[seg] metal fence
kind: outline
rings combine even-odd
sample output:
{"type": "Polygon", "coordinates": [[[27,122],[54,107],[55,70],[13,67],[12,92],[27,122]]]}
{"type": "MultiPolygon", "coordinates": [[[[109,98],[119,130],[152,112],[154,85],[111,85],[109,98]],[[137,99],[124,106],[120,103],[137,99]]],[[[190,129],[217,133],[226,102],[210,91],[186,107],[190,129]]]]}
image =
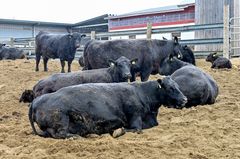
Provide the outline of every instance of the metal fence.
{"type": "MultiPolygon", "coordinates": [[[[103,33],[95,33],[94,31],[87,35],[88,38],[95,39],[108,39],[111,37],[121,36],[142,35],[146,35],[146,38],[151,39],[152,34],[170,33],[179,32],[188,32],[200,30],[219,29],[223,29],[223,23],[219,23],[215,24],[210,24],[196,25],[192,25],[176,27],[160,28],[152,29],[151,24],[148,25],[147,29],[138,30],[124,31],[109,32],[103,33]]],[[[31,38],[11,38],[9,42],[7,44],[11,46],[15,46],[16,47],[24,50],[26,54],[30,57],[34,57],[35,51],[35,43],[34,38],[30,37],[31,38]]],[[[223,44],[223,38],[211,38],[209,39],[197,39],[179,40],[180,44],[193,45],[198,45],[219,44],[223,44]]],[[[203,52],[199,51],[201,52],[195,52],[196,57],[197,56],[204,56],[208,54],[210,52],[203,52]]],[[[84,45],[77,50],[76,58],[77,57],[79,57],[82,53],[84,45]]]]}
{"type": "Polygon", "coordinates": [[[234,18],[230,18],[229,26],[230,34],[230,40],[229,38],[230,44],[230,55],[233,56],[240,56],[240,17],[232,17],[234,18]]]}

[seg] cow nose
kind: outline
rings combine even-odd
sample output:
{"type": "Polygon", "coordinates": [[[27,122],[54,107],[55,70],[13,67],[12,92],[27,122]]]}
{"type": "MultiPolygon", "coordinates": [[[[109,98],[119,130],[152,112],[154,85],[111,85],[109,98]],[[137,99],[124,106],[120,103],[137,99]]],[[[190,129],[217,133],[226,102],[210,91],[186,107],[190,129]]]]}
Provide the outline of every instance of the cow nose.
{"type": "Polygon", "coordinates": [[[131,78],[132,77],[130,73],[126,73],[128,74],[125,74],[125,78],[131,78]]]}
{"type": "Polygon", "coordinates": [[[188,101],[186,97],[185,98],[184,96],[183,101],[181,106],[185,106],[185,105],[187,102],[188,101]]]}

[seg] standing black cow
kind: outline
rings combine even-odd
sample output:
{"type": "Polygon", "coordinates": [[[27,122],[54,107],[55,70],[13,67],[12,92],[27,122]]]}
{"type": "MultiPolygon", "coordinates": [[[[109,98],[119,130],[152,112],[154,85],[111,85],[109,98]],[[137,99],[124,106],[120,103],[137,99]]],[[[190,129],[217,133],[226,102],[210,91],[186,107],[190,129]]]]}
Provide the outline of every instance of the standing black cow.
{"type": "Polygon", "coordinates": [[[218,87],[216,82],[212,77],[195,66],[191,64],[182,61],[174,57],[170,56],[168,57],[170,58],[166,58],[162,63],[159,69],[159,72],[163,75],[171,75],[171,77],[179,86],[179,88],[187,98],[188,100],[186,107],[194,106],[198,105],[211,104],[215,103],[215,101],[218,95],[218,87]]]}
{"type": "Polygon", "coordinates": [[[0,60],[7,59],[15,60],[16,59],[22,59],[26,57],[23,50],[17,49],[18,48],[9,47],[5,47],[5,44],[0,44],[0,60]]]}
{"type": "Polygon", "coordinates": [[[232,68],[232,64],[230,60],[224,57],[220,57],[216,54],[218,53],[212,53],[208,55],[206,59],[206,61],[211,62],[212,64],[211,68],[217,68],[215,69],[224,68],[228,68],[228,69],[232,68]]]}
{"type": "Polygon", "coordinates": [[[131,77],[130,71],[131,65],[135,65],[134,64],[137,60],[135,59],[130,61],[130,60],[124,57],[120,57],[115,61],[110,60],[108,63],[110,63],[110,67],[108,68],[97,69],[91,70],[82,71],[71,73],[62,73],[54,74],[47,78],[39,81],[33,88],[33,90],[25,90],[20,98],[19,102],[32,102],[34,98],[35,98],[44,94],[54,92],[64,87],[81,84],[86,83],[104,83],[123,82],[127,82],[131,77]]]}
{"type": "Polygon", "coordinates": [[[133,40],[120,40],[104,41],[106,42],[100,41],[89,41],[85,46],[83,57],[84,55],[84,65],[85,65],[83,69],[87,70],[107,67],[106,63],[110,57],[110,59],[116,59],[121,56],[124,56],[130,59],[138,58],[137,67],[132,69],[132,77],[131,81],[135,81],[135,73],[140,71],[141,81],[146,81],[150,74],[157,74],[159,66],[162,60],[170,54],[176,55],[180,54],[180,47],[177,37],[175,37],[174,40],[141,40],[137,39],[133,40]]]}
{"type": "Polygon", "coordinates": [[[39,71],[39,64],[41,56],[43,57],[44,67],[44,71],[47,71],[47,63],[49,58],[60,58],[61,66],[62,67],[61,72],[66,72],[64,71],[65,61],[69,62],[68,63],[68,72],[71,72],[71,64],[75,56],[76,50],[80,45],[81,39],[87,35],[82,35],[78,33],[69,34],[65,35],[53,35],[42,31],[41,30],[36,37],[36,71],[39,71]]]}
{"type": "Polygon", "coordinates": [[[57,92],[43,95],[35,99],[31,105],[29,111],[29,119],[34,133],[45,137],[62,138],[70,137],[74,134],[85,136],[88,134],[96,134],[111,133],[116,129],[123,127],[135,131],[140,131],[158,125],[157,120],[158,109],[161,105],[174,106],[178,106],[181,108],[186,102],[186,98],[178,88],[178,85],[169,77],[167,77],[162,80],[153,81],[149,81],[141,83],[112,83],[108,84],[104,83],[97,83],[85,84],[67,87],[61,89],[57,92]],[[34,126],[35,121],[43,132],[42,134],[37,132],[34,126]]]}

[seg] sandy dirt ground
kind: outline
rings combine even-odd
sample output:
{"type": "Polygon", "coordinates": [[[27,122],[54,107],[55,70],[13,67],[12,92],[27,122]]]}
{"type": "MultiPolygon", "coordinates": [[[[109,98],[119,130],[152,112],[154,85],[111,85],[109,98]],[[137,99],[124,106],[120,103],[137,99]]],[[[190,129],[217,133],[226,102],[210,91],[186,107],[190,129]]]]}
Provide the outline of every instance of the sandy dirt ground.
{"type": "MultiPolygon", "coordinates": [[[[35,60],[0,61],[0,158],[15,159],[15,158],[34,159],[42,158],[46,159],[59,158],[63,159],[68,158],[105,158],[130,158],[183,159],[218,159],[223,158],[236,159],[240,159],[240,73],[238,65],[240,65],[240,59],[234,59],[233,62],[235,66],[231,71],[227,70],[210,70],[210,64],[202,60],[198,60],[197,65],[204,70],[212,75],[219,85],[220,91],[219,95],[215,104],[211,105],[198,106],[193,108],[178,110],[161,107],[158,117],[159,126],[143,131],[143,134],[128,133],[116,139],[112,138],[108,133],[100,136],[93,136],[88,138],[68,139],[62,139],[58,140],[49,138],[43,138],[32,134],[32,130],[27,116],[28,110],[28,104],[20,103],[18,101],[21,94],[25,89],[31,89],[38,80],[52,74],[60,71],[60,66],[59,61],[49,61],[49,72],[43,72],[43,67],[41,62],[40,72],[34,72],[35,60]]],[[[77,61],[74,61],[72,70],[75,71],[79,69],[77,61]]],[[[152,80],[157,77],[151,77],[152,80]]]]}

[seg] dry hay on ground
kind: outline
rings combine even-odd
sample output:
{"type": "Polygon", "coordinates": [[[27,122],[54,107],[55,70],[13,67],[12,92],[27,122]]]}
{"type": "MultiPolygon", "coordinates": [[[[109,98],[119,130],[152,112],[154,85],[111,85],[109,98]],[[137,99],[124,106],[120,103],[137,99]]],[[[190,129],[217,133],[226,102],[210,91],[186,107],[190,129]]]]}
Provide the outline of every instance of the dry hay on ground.
{"type": "MultiPolygon", "coordinates": [[[[159,125],[151,129],[144,130],[142,134],[127,133],[123,136],[116,139],[107,134],[102,135],[89,138],[80,138],[75,140],[71,139],[59,140],[32,135],[32,131],[27,117],[28,109],[27,104],[19,103],[19,97],[24,89],[31,89],[34,84],[40,79],[52,74],[60,71],[60,66],[59,61],[49,61],[49,72],[42,72],[43,68],[41,64],[40,72],[34,72],[35,60],[17,60],[15,61],[0,61],[0,135],[0,158],[49,158],[145,158],[180,158],[184,159],[188,158],[195,159],[220,158],[240,158],[240,87],[239,72],[236,66],[231,71],[225,70],[210,70],[210,64],[202,60],[198,60],[197,65],[213,76],[219,85],[220,91],[217,101],[214,105],[210,105],[200,106],[188,109],[178,110],[165,108],[161,107],[158,117],[159,125]]],[[[78,70],[78,63],[74,61],[72,70],[78,70]]],[[[235,64],[239,64],[239,59],[237,59],[235,64]]],[[[150,77],[153,79],[157,77],[150,77]]]]}

